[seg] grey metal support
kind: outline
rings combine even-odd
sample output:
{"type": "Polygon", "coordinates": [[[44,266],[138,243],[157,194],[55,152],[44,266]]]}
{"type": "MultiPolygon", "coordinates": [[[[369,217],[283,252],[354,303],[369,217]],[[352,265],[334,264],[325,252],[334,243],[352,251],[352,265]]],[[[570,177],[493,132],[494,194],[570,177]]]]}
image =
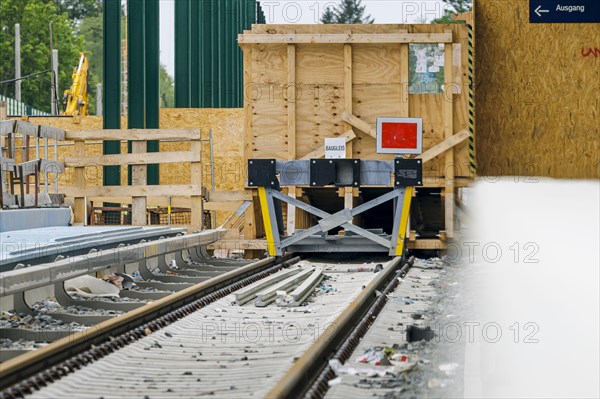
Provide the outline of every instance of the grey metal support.
{"type": "Polygon", "coordinates": [[[322,218],[318,225],[302,231],[287,238],[282,241],[282,246],[285,248],[322,231],[325,232],[339,226],[353,232],[379,244],[387,248],[391,248],[391,241],[348,222],[355,216],[384,203],[401,195],[398,190],[394,190],[357,207],[352,210],[343,210],[333,215],[319,209],[294,198],[284,195],[277,191],[272,192],[274,197],[297,207],[318,217],[322,218]]]}

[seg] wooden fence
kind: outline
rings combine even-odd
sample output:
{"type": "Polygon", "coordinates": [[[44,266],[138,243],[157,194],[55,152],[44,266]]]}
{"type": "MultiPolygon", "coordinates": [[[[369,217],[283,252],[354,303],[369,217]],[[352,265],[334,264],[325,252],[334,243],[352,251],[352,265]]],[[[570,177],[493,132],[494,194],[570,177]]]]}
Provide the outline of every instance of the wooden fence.
{"type": "Polygon", "coordinates": [[[177,201],[178,207],[187,202],[191,211],[191,228],[201,229],[203,212],[202,195],[201,134],[200,129],[132,129],[110,130],[97,130],[67,131],[65,137],[66,141],[73,141],[76,155],[64,157],[65,168],[74,168],[74,185],[64,185],[59,188],[66,196],[74,198],[74,211],[75,223],[84,223],[87,217],[86,200],[118,203],[123,204],[128,203],[132,204],[132,225],[147,225],[146,209],[149,204],[160,206],[169,206],[168,197],[185,197],[185,202],[177,201]],[[86,184],[86,167],[114,166],[117,165],[132,165],[132,186],[92,186],[86,184]],[[190,184],[147,185],[147,164],[170,164],[172,163],[189,163],[191,179],[190,184]],[[86,141],[132,140],[132,153],[107,155],[85,156],[86,141]],[[153,153],[146,153],[146,140],[190,142],[190,150],[153,153]]]}

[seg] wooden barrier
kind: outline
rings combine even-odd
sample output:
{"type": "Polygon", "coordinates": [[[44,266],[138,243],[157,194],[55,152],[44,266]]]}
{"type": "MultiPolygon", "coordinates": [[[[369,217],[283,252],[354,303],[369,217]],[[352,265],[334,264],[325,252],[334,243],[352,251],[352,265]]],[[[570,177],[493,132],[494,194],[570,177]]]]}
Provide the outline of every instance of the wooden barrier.
{"type": "Polygon", "coordinates": [[[75,223],[84,223],[87,218],[85,198],[90,197],[107,202],[132,203],[132,225],[146,225],[148,197],[186,197],[191,213],[191,229],[203,229],[203,221],[201,143],[201,129],[122,129],[124,130],[100,130],[66,131],[65,139],[74,142],[75,154],[85,154],[85,141],[114,140],[129,140],[133,138],[132,154],[101,155],[88,157],[83,155],[66,156],[64,160],[66,168],[74,168],[74,184],[61,186],[62,192],[69,197],[74,197],[74,213],[75,223]],[[85,176],[85,167],[111,166],[109,165],[132,165],[132,186],[87,186],[85,176]],[[191,170],[191,178],[189,184],[147,185],[147,164],[180,163],[189,162],[191,170]],[[165,141],[190,142],[190,151],[183,151],[152,153],[146,153],[146,139],[165,141]]]}

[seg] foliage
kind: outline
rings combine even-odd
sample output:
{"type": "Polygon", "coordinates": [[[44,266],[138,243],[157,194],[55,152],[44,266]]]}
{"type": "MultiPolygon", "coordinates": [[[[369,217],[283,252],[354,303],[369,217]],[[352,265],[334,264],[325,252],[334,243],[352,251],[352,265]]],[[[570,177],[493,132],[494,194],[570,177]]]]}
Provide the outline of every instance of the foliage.
{"type": "Polygon", "coordinates": [[[79,21],[86,17],[91,17],[102,16],[102,0],[54,0],[57,8],[62,13],[66,13],[71,20],[75,21],[79,21]]]}
{"type": "Polygon", "coordinates": [[[472,0],[442,0],[446,4],[445,11],[443,16],[432,21],[432,23],[437,24],[443,24],[460,23],[460,21],[456,21],[452,19],[452,15],[455,14],[471,11],[472,7],[472,0]]]}
{"type": "Polygon", "coordinates": [[[320,21],[325,24],[331,23],[342,24],[370,24],[374,23],[374,19],[370,15],[366,15],[365,12],[366,6],[362,4],[362,0],[342,0],[338,6],[334,7],[327,7],[320,21]]]}
{"type": "MultiPolygon", "coordinates": [[[[51,68],[51,55],[49,26],[52,22],[52,41],[54,48],[58,49],[59,59],[59,100],[62,101],[62,90],[70,87],[72,71],[78,62],[80,53],[85,47],[83,37],[76,35],[74,22],[58,9],[54,1],[46,0],[1,0],[0,5],[0,67],[0,80],[8,80],[14,78],[14,43],[15,23],[20,23],[21,29],[21,68],[22,76],[46,70],[51,68]]],[[[22,84],[22,100],[29,105],[44,111],[50,112],[51,73],[47,73],[35,79],[24,80],[22,84]]],[[[14,97],[14,84],[7,84],[0,88],[3,94],[14,97]]]]}

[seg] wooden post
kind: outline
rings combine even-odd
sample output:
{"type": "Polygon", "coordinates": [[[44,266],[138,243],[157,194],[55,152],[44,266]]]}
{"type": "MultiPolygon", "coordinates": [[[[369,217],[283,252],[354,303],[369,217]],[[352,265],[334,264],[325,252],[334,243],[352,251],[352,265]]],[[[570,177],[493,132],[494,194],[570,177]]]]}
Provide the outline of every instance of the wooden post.
{"type": "MultiPolygon", "coordinates": [[[[454,102],[453,75],[453,47],[452,43],[445,43],[444,64],[444,125],[445,139],[450,138],[454,134],[453,121],[453,106],[454,102]]],[[[445,163],[444,167],[445,181],[444,195],[445,201],[445,230],[447,239],[454,237],[454,205],[455,207],[454,195],[455,179],[454,150],[451,148],[445,152],[445,163]]],[[[446,33],[452,34],[452,30],[447,28],[446,33]]]]}
{"type": "MultiPolygon", "coordinates": [[[[191,223],[190,230],[203,230],[204,226],[202,192],[194,193],[191,197],[191,223]]],[[[202,162],[191,162],[191,184],[202,187],[202,162]]],[[[202,147],[200,137],[196,140],[191,140],[191,152],[195,154],[201,154],[202,147]]]]}
{"type": "MultiPolygon", "coordinates": [[[[293,44],[287,44],[287,51],[288,60],[287,69],[288,78],[287,99],[287,122],[288,156],[288,160],[296,160],[296,72],[296,46],[293,44]]],[[[296,223],[296,206],[287,204],[287,234],[290,235],[294,234],[296,223]]],[[[295,186],[290,186],[287,194],[292,198],[296,198],[296,191],[295,186]]]]}
{"type": "MultiPolygon", "coordinates": [[[[147,196],[141,197],[133,197],[132,206],[132,225],[147,225],[147,196]]],[[[131,185],[141,185],[145,186],[147,183],[147,165],[132,165],[132,174],[131,185]]],[[[132,153],[146,153],[147,141],[132,141],[132,153]]]]}
{"type": "MultiPolygon", "coordinates": [[[[85,222],[87,217],[85,207],[85,197],[74,197],[74,207],[73,211],[74,215],[74,224],[81,224],[85,225],[85,222]]],[[[74,184],[78,191],[82,192],[85,188],[85,166],[79,167],[74,167],[74,184]]],[[[80,156],[85,156],[85,141],[78,140],[74,142],[74,153],[80,156]]]]}
{"type": "MultiPolygon", "coordinates": [[[[0,212],[2,209],[4,200],[3,196],[4,186],[4,174],[0,163],[0,212]]],[[[7,101],[0,101],[0,121],[7,119],[7,101]]],[[[0,133],[0,157],[4,157],[5,136],[0,133]]]]}
{"type": "MultiPolygon", "coordinates": [[[[243,90],[244,112],[245,116],[244,135],[245,139],[244,146],[244,154],[246,162],[253,157],[253,134],[252,130],[253,110],[253,90],[252,67],[252,45],[242,45],[243,57],[243,64],[244,70],[243,75],[244,85],[243,90]]],[[[253,194],[253,204],[245,211],[244,232],[244,240],[252,240],[256,239],[256,226],[254,201],[258,200],[253,194]]],[[[253,257],[254,253],[251,251],[246,251],[245,256],[253,257]]]]}
{"type": "MultiPolygon", "coordinates": [[[[353,101],[353,78],[352,73],[353,69],[352,60],[352,44],[344,44],[344,111],[352,115],[353,101]]],[[[349,209],[353,208],[353,187],[344,187],[344,208],[349,209]]],[[[346,157],[349,159],[353,157],[353,144],[351,140],[346,143],[346,157]]],[[[352,129],[352,126],[346,123],[348,129],[352,129]]],[[[346,33],[351,35],[351,31],[347,31],[346,33]]]]}
{"type": "MultiPolygon", "coordinates": [[[[405,117],[409,117],[409,49],[409,43],[400,43],[400,71],[401,93],[400,112],[400,116],[405,117]]],[[[401,30],[400,33],[408,33],[408,30],[401,30]]]]}
{"type": "MultiPolygon", "coordinates": [[[[0,121],[8,119],[7,118],[7,102],[5,101],[0,101],[0,121]]],[[[5,137],[4,135],[0,135],[0,156],[4,156],[5,137]]]]}

